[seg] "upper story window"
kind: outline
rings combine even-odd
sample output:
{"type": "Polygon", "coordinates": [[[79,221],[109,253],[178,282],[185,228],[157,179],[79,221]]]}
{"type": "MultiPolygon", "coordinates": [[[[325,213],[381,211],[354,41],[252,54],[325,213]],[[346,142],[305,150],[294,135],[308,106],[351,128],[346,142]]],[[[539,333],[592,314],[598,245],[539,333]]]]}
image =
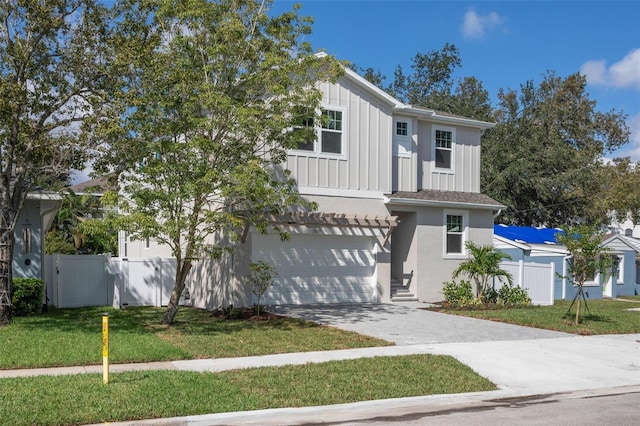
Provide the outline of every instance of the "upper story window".
{"type": "Polygon", "coordinates": [[[455,143],[455,133],[454,129],[448,129],[438,128],[434,130],[434,146],[435,168],[451,170],[453,169],[453,151],[455,143]]]}
{"type": "Polygon", "coordinates": [[[412,144],[411,129],[410,120],[401,118],[394,120],[395,126],[395,131],[393,135],[394,152],[393,156],[404,157],[410,157],[412,152],[412,144]]]}
{"type": "Polygon", "coordinates": [[[445,256],[462,256],[466,254],[465,247],[467,236],[467,216],[466,212],[460,211],[445,211],[445,229],[444,252],[445,256]]]}
{"type": "Polygon", "coordinates": [[[344,154],[344,134],[343,130],[344,122],[344,111],[328,109],[323,109],[320,126],[315,126],[314,120],[311,118],[304,119],[302,125],[309,127],[317,127],[316,136],[317,139],[299,143],[297,149],[303,151],[313,152],[321,154],[335,154],[340,155],[344,154]]]}
{"type": "Polygon", "coordinates": [[[407,136],[408,134],[408,123],[403,121],[397,121],[396,124],[396,135],[401,136],[407,136]]]}

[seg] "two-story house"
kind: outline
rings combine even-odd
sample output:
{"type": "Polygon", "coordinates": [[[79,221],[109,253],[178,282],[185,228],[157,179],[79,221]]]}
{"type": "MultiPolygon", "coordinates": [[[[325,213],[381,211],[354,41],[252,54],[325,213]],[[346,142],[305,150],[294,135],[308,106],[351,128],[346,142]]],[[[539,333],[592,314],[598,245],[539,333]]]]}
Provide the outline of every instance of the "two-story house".
{"type": "MultiPolygon", "coordinates": [[[[317,127],[317,139],[291,151],[285,164],[297,181],[299,193],[320,206],[315,213],[296,213],[271,219],[291,234],[290,241],[281,242],[277,234],[250,233],[244,246],[238,249],[234,258],[238,281],[247,269],[239,260],[266,260],[276,266],[278,277],[264,299],[267,304],[296,303],[380,302],[412,298],[422,301],[442,301],[442,283],[451,279],[451,273],[467,255],[464,242],[471,240],[479,244],[492,244],[494,215],[504,206],[480,192],[480,137],[492,124],[402,104],[349,69],[337,83],[320,83],[324,119],[322,127],[317,127]]],[[[249,301],[250,293],[236,285],[233,298],[249,301]]],[[[195,300],[211,298],[204,288],[191,290],[195,300]]]]}
{"type": "MultiPolygon", "coordinates": [[[[317,138],[289,152],[285,166],[298,182],[298,190],[305,198],[318,204],[316,212],[293,212],[288,215],[270,218],[273,223],[290,234],[290,241],[281,242],[278,233],[262,234],[250,231],[245,241],[215,267],[196,267],[187,285],[195,306],[251,305],[251,291],[243,281],[251,261],[266,260],[276,267],[278,278],[263,300],[267,304],[373,302],[408,299],[432,302],[442,300],[442,283],[451,279],[451,273],[467,255],[464,242],[471,240],[478,244],[492,244],[494,215],[504,206],[480,192],[480,137],[492,124],[403,104],[347,68],[344,75],[335,83],[320,83],[324,119],[317,131],[317,138]]],[[[121,240],[120,253],[130,256],[157,256],[152,243],[121,240]]]]}

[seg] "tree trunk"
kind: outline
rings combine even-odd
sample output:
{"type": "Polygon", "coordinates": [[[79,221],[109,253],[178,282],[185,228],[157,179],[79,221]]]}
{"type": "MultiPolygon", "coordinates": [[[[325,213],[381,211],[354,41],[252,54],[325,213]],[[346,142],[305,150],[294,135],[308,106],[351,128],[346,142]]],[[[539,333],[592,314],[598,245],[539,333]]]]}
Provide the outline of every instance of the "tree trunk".
{"type": "Polygon", "coordinates": [[[182,265],[178,264],[175,282],[167,308],[161,322],[163,324],[169,325],[173,323],[179,308],[179,301],[185,286],[186,278],[192,266],[192,260],[187,260],[182,263],[182,265]]]}
{"type": "Polygon", "coordinates": [[[12,320],[12,265],[13,251],[15,240],[14,236],[15,218],[16,214],[14,209],[3,207],[0,212],[0,327],[8,325],[12,320]]]}
{"type": "Polygon", "coordinates": [[[576,327],[579,323],[579,318],[581,302],[580,298],[581,294],[579,294],[579,296],[577,300],[577,304],[575,322],[576,327]]]}

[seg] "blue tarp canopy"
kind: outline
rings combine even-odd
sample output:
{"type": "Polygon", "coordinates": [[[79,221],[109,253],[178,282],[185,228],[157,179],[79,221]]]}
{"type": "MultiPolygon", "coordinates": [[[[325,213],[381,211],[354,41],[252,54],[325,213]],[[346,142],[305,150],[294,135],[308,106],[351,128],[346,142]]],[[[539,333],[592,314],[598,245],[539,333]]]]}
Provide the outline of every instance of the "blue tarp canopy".
{"type": "Polygon", "coordinates": [[[541,228],[518,226],[494,225],[494,234],[507,239],[518,242],[532,244],[558,244],[555,235],[560,234],[564,235],[564,231],[554,228],[541,228]]]}

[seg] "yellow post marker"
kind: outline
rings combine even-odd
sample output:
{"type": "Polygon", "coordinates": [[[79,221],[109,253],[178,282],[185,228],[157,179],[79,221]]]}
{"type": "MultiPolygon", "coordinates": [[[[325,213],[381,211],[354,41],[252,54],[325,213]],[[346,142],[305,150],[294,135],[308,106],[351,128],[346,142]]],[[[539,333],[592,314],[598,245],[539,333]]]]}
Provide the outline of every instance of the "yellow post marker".
{"type": "Polygon", "coordinates": [[[108,313],[103,313],[102,318],[102,345],[103,367],[103,382],[108,385],[109,379],[109,369],[108,354],[109,350],[108,327],[109,322],[108,313]]]}

